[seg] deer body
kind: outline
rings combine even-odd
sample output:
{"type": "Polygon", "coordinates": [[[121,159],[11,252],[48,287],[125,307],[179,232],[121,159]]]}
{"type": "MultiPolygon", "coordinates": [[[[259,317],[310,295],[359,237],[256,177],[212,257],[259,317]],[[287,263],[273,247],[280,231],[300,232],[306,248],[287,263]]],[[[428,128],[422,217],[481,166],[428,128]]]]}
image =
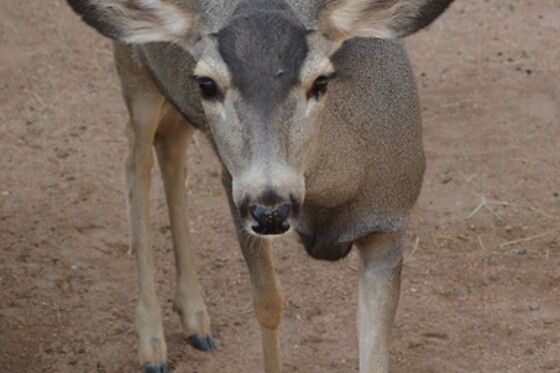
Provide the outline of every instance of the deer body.
{"type": "Polygon", "coordinates": [[[283,297],[274,272],[267,236],[297,231],[307,252],[317,259],[338,260],[347,255],[354,244],[360,251],[361,262],[358,289],[358,331],[361,373],[388,372],[388,340],[399,294],[403,234],[409,213],[419,194],[424,168],[420,113],[414,79],[401,42],[358,37],[394,38],[406,35],[432,22],[451,1],[409,0],[335,0],[313,1],[283,0],[67,0],[86,22],[115,41],[115,57],[130,117],[128,131],[130,150],[126,166],[131,228],[131,244],[137,256],[140,295],[136,315],[140,362],[145,373],[167,373],[166,348],[152,272],[148,201],[153,145],[156,152],[164,183],[171,224],[177,276],[175,303],[187,341],[197,349],[208,351],[214,348],[208,315],[201,296],[187,226],[184,189],[186,144],[196,129],[205,132],[223,165],[223,182],[241,246],[252,280],[255,311],[262,332],[265,372],[281,372],[277,330],[281,319],[283,297]]]}

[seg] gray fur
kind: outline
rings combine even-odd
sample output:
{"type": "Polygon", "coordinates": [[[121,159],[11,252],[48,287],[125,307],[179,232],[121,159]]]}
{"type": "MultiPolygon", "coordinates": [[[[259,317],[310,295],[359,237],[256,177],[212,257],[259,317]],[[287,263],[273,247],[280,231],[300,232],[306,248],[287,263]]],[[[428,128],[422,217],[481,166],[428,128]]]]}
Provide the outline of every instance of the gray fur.
{"type": "MultiPolygon", "coordinates": [[[[410,210],[419,193],[424,167],[420,120],[414,80],[402,47],[398,42],[369,39],[351,39],[332,58],[338,78],[331,83],[324,110],[320,114],[317,151],[313,158],[308,160],[305,172],[306,194],[297,227],[308,252],[315,257],[325,259],[339,259],[345,255],[353,241],[374,232],[403,230],[410,210]]],[[[316,26],[317,13],[323,4],[315,1],[201,0],[197,4],[199,10],[203,10],[203,33],[215,33],[221,54],[232,73],[233,83],[244,96],[260,101],[254,105],[268,113],[276,109],[288,90],[296,84],[299,70],[307,52],[306,28],[316,26]],[[274,72],[284,69],[284,74],[275,79],[274,72]]],[[[210,133],[195,83],[190,78],[197,60],[184,49],[168,42],[134,46],[167,98],[197,127],[210,133]]]]}
{"type": "Polygon", "coordinates": [[[150,267],[149,212],[147,208],[152,148],[155,143],[166,190],[180,285],[175,298],[186,338],[206,341],[205,349],[211,349],[210,323],[195,274],[186,229],[183,194],[184,151],[195,126],[206,134],[223,165],[222,179],[239,240],[252,279],[255,310],[262,332],[266,373],[280,373],[278,334],[283,301],[274,273],[270,251],[265,235],[283,233],[291,227],[298,233],[308,254],[317,259],[340,260],[356,245],[361,258],[358,292],[358,331],[361,373],[388,373],[389,360],[388,338],[398,299],[403,237],[411,209],[419,195],[425,166],[420,111],[416,87],[405,50],[399,41],[359,37],[392,37],[408,34],[432,22],[452,0],[68,0],[75,11],[103,34],[115,39],[115,56],[130,117],[130,154],[127,164],[132,240],[139,264],[140,292],[136,318],[140,363],[147,367],[165,365],[166,351],[150,267]],[[277,227],[259,229],[260,220],[277,227]],[[327,92],[323,83],[334,74],[327,92]]]}
{"type": "Polygon", "coordinates": [[[311,255],[325,259],[339,259],[344,256],[354,240],[374,232],[398,231],[405,229],[408,214],[419,194],[424,166],[420,113],[415,84],[402,43],[377,39],[353,39],[344,44],[332,59],[339,77],[331,83],[330,92],[344,92],[344,94],[328,96],[321,122],[319,153],[313,161],[315,167],[306,174],[306,201],[300,221],[300,232],[308,237],[306,248],[311,255]],[[348,105],[347,102],[359,102],[361,105],[348,105]]]}
{"type": "MultiPolygon", "coordinates": [[[[230,23],[216,34],[220,54],[230,69],[234,85],[238,88],[246,100],[258,100],[258,107],[266,111],[271,109],[270,105],[286,96],[287,92],[298,83],[299,71],[308,52],[306,36],[307,32],[303,26],[294,22],[294,17],[285,3],[275,9],[275,3],[271,2],[265,7],[245,10],[241,8],[230,23]]],[[[261,2],[254,5],[263,5],[261,2]]]]}
{"type": "MultiPolygon", "coordinates": [[[[318,155],[309,162],[314,165],[306,173],[306,202],[303,206],[297,229],[309,254],[317,258],[332,260],[344,257],[353,241],[370,233],[405,229],[407,216],[419,193],[424,167],[420,116],[413,75],[407,62],[407,56],[399,42],[376,39],[354,39],[349,41],[332,57],[338,77],[330,83],[329,91],[337,94],[329,94],[322,115],[318,155]],[[346,102],[360,102],[355,106],[348,106],[346,102]],[[328,201],[329,206],[324,206],[323,201],[328,201]]],[[[200,127],[206,126],[199,104],[186,101],[184,97],[198,91],[188,83],[188,70],[181,73],[183,84],[177,85],[177,75],[164,76],[156,70],[155,74],[160,86],[166,87],[184,100],[171,100],[200,127]]],[[[170,46],[149,46],[158,50],[157,55],[167,59],[174,49],[170,46]]],[[[167,73],[173,70],[163,69],[167,73]]]]}

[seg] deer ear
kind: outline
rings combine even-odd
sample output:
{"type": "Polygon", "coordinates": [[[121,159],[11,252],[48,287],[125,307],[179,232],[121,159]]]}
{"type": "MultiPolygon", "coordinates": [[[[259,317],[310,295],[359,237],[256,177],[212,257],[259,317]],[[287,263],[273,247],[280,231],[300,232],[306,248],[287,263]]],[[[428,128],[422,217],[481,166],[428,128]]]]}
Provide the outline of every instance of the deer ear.
{"type": "Polygon", "coordinates": [[[161,0],[67,0],[72,9],[81,16],[84,21],[105,36],[126,43],[139,44],[153,42],[173,42],[185,45],[193,36],[195,27],[197,23],[197,17],[190,11],[186,9],[161,0]]]}
{"type": "Polygon", "coordinates": [[[320,16],[320,29],[329,39],[339,42],[354,37],[398,38],[406,36],[428,25],[433,21],[450,5],[453,0],[327,0],[320,16]]]}

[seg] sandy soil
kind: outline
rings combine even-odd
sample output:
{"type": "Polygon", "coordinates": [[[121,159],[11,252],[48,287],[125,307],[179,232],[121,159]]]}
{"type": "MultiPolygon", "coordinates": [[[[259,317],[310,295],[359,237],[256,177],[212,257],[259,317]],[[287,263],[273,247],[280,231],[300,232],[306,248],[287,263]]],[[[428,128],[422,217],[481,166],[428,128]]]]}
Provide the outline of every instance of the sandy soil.
{"type": "MultiPolygon", "coordinates": [[[[424,187],[410,231],[400,306],[393,334],[393,372],[560,372],[560,237],[560,5],[559,1],[458,0],[440,21],[407,41],[418,80],[423,104],[428,168],[424,187]]],[[[128,252],[128,229],[125,210],[123,164],[126,147],[123,131],[126,118],[112,61],[110,43],[79,22],[62,0],[8,0],[0,2],[0,372],[137,372],[133,315],[136,293],[134,258],[128,252]]],[[[182,340],[178,319],[170,308],[174,277],[168,225],[160,179],[156,172],[152,196],[158,290],[162,304],[171,365],[175,372],[260,372],[262,367],[258,326],[250,310],[249,278],[235,240],[218,175],[219,165],[202,138],[188,150],[191,175],[189,186],[191,224],[205,296],[212,318],[217,351],[209,355],[192,350],[182,340]]],[[[277,241],[275,251],[278,271],[286,292],[286,311],[281,332],[284,372],[357,372],[355,332],[355,255],[337,264],[312,261],[292,239],[277,241]]]]}

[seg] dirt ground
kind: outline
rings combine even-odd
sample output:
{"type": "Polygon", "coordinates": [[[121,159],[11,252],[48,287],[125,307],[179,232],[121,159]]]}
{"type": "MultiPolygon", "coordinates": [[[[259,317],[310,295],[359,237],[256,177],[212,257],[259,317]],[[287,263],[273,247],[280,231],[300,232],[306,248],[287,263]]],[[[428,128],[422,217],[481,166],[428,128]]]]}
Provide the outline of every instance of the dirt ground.
{"type": "MultiPolygon", "coordinates": [[[[400,305],[393,333],[392,372],[560,372],[560,1],[458,0],[445,15],[427,30],[407,39],[422,98],[428,167],[424,186],[410,230],[400,305]]],[[[126,117],[112,60],[110,43],[82,24],[61,0],[2,0],[0,8],[0,372],[138,372],[133,324],[136,286],[134,257],[128,253],[128,230],[124,188],[123,162],[126,150],[124,127],[126,117]]],[[[200,135],[189,150],[190,179],[189,184],[191,226],[205,297],[212,318],[217,350],[209,355],[192,350],[182,339],[179,323],[171,308],[174,275],[169,230],[160,178],[155,169],[152,204],[158,291],[162,307],[171,365],[175,372],[262,372],[259,327],[250,310],[250,286],[219,181],[219,164],[200,135]]],[[[335,264],[311,260],[293,238],[275,241],[276,265],[286,293],[285,316],[281,329],[284,372],[353,372],[358,370],[355,316],[356,255],[335,264]]]]}

